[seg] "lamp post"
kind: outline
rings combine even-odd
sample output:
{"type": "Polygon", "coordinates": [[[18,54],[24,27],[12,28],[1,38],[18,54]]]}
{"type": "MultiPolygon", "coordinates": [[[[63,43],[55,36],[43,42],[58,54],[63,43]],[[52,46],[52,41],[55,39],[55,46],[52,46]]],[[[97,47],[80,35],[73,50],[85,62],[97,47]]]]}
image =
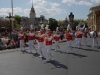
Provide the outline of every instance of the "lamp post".
{"type": "Polygon", "coordinates": [[[10,29],[9,27],[10,31],[10,40],[12,38],[11,34],[12,30],[12,20],[14,20],[13,16],[11,16],[11,12],[10,11],[9,16],[6,17],[6,20],[10,21],[10,29]]]}

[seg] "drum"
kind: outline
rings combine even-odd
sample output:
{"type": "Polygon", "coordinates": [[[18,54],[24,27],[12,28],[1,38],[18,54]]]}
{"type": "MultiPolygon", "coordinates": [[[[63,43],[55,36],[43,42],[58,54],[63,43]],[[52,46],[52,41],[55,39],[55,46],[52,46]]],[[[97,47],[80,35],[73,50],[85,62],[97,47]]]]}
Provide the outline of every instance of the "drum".
{"type": "Polygon", "coordinates": [[[100,37],[100,32],[98,35],[99,39],[100,37]]]}
{"type": "Polygon", "coordinates": [[[94,31],[90,31],[92,32],[89,32],[90,37],[92,38],[96,37],[96,33],[94,31]]]}

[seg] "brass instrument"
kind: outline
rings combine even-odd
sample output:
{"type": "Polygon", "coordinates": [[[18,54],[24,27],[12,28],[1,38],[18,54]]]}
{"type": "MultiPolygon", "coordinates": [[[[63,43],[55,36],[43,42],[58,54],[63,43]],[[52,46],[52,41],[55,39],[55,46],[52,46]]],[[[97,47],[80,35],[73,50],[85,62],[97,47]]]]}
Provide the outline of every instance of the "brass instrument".
{"type": "Polygon", "coordinates": [[[76,28],[82,30],[82,32],[85,28],[85,24],[81,22],[77,25],[79,26],[76,26],[76,28]]]}

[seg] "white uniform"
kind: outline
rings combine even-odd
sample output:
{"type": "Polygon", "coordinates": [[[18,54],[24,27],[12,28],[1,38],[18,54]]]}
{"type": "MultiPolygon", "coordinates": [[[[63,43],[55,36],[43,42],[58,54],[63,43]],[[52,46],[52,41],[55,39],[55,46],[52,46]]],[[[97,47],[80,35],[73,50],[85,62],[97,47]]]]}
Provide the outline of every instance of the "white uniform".
{"type": "Polygon", "coordinates": [[[59,43],[60,38],[60,34],[56,34],[54,35],[55,43],[55,51],[60,50],[59,43]]]}
{"type": "Polygon", "coordinates": [[[24,38],[24,34],[23,33],[19,33],[19,36],[18,34],[20,41],[20,48],[23,52],[25,49],[24,38]]]}
{"type": "Polygon", "coordinates": [[[34,45],[35,41],[35,33],[33,32],[29,32],[28,36],[29,44],[29,53],[31,53],[33,48],[35,49],[34,45]]]}
{"type": "Polygon", "coordinates": [[[67,53],[73,52],[72,51],[71,43],[72,41],[72,37],[73,33],[68,32],[66,33],[66,37],[67,43],[66,41],[67,45],[67,53]]]}
{"type": "Polygon", "coordinates": [[[44,41],[44,37],[43,39],[44,34],[40,32],[37,36],[38,38],[38,49],[40,56],[38,57],[43,57],[42,50],[43,43],[44,41]]]}
{"type": "Polygon", "coordinates": [[[94,32],[95,37],[93,37],[93,43],[92,47],[95,47],[96,43],[98,47],[98,33],[96,32],[94,32]]]}
{"type": "Polygon", "coordinates": [[[80,31],[76,31],[75,35],[77,40],[76,42],[78,46],[79,49],[81,46],[81,42],[83,33],[80,31]]]}
{"type": "Polygon", "coordinates": [[[50,52],[51,50],[52,42],[53,36],[49,35],[46,37],[45,38],[45,42],[46,54],[46,60],[44,61],[50,61],[50,57],[52,60],[53,57],[50,52]]]}

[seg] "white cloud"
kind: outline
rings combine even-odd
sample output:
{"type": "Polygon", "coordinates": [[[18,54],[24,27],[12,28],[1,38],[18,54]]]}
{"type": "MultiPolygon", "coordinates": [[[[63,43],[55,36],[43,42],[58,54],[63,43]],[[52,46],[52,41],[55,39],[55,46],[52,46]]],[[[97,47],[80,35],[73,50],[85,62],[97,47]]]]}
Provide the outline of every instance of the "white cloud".
{"type": "MultiPolygon", "coordinates": [[[[66,10],[64,9],[59,8],[61,7],[57,7],[61,4],[57,3],[53,3],[47,2],[44,0],[34,0],[34,2],[32,3],[36,3],[38,4],[33,4],[34,8],[36,13],[36,17],[41,16],[39,15],[44,15],[46,17],[52,17],[58,14],[61,14],[66,13],[66,10]],[[44,3],[45,4],[45,3],[49,5],[42,5],[41,3],[44,3]],[[38,3],[38,2],[39,2],[40,3],[38,3]]],[[[22,9],[21,7],[16,7],[12,9],[14,9],[14,13],[13,11],[14,15],[17,14],[21,16],[29,16],[29,15],[31,8],[22,9]]],[[[0,8],[0,15],[8,15],[9,12],[11,12],[11,8],[0,8]]]]}
{"type": "Polygon", "coordinates": [[[27,15],[29,15],[30,11],[30,9],[23,9],[23,12],[27,15]]]}
{"type": "Polygon", "coordinates": [[[91,2],[100,3],[100,0],[91,0],[91,2]]]}
{"type": "MultiPolygon", "coordinates": [[[[7,15],[8,15],[9,12],[11,12],[11,8],[0,8],[0,14],[7,15]]],[[[23,11],[21,7],[15,7],[14,9],[13,7],[14,14],[18,13],[23,11]]]]}
{"type": "Polygon", "coordinates": [[[14,13],[18,13],[23,11],[24,10],[20,7],[15,7],[17,8],[13,8],[14,13]]]}
{"type": "MultiPolygon", "coordinates": [[[[33,4],[34,3],[38,5],[34,6],[36,12],[36,16],[44,15],[48,16],[52,16],[56,14],[66,13],[66,11],[65,10],[58,7],[60,4],[58,3],[50,3],[48,0],[48,2],[45,0],[33,0],[33,4]]],[[[32,0],[30,0],[30,3],[32,3],[32,0]]]]}
{"type": "Polygon", "coordinates": [[[69,7],[70,5],[71,7],[71,4],[83,5],[90,6],[93,4],[90,2],[87,1],[89,0],[83,0],[79,1],[73,0],[62,0],[62,3],[67,3],[69,7]]]}
{"type": "Polygon", "coordinates": [[[62,0],[62,3],[72,3],[76,4],[78,3],[74,0],[62,0]]]}
{"type": "Polygon", "coordinates": [[[50,6],[52,7],[50,8],[48,8],[39,6],[35,6],[36,12],[36,13],[38,16],[41,15],[52,16],[56,14],[59,14],[67,12],[66,11],[62,9],[50,6]]]}
{"type": "Polygon", "coordinates": [[[60,5],[61,4],[55,3],[50,3],[51,7],[56,7],[60,5]]]}
{"type": "Polygon", "coordinates": [[[90,2],[85,1],[81,1],[80,0],[79,5],[84,5],[91,6],[93,4],[90,2]]]}
{"type": "Polygon", "coordinates": [[[68,6],[71,6],[70,2],[69,4],[68,2],[68,6]]]}
{"type": "MultiPolygon", "coordinates": [[[[46,6],[47,5],[47,1],[43,0],[33,0],[33,3],[37,4],[41,6],[46,6]]],[[[32,0],[30,0],[30,3],[32,3],[32,0]]]]}

